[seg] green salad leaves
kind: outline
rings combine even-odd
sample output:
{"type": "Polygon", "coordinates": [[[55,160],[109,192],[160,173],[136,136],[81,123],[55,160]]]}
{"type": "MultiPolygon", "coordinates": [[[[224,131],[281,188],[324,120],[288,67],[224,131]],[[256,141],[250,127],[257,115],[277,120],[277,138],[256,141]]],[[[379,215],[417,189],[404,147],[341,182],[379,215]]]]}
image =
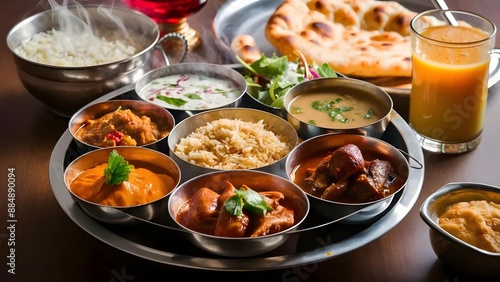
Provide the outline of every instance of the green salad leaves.
{"type": "Polygon", "coordinates": [[[264,215],[268,212],[274,209],[266,203],[260,194],[255,191],[244,185],[239,189],[234,189],[235,194],[227,199],[224,204],[224,207],[229,214],[234,215],[239,217],[243,215],[243,209],[256,213],[260,215],[264,215]]]}
{"type": "Polygon", "coordinates": [[[127,181],[131,172],[134,168],[134,166],[130,164],[115,150],[110,152],[107,165],[104,170],[105,180],[106,185],[118,185],[123,181],[127,181]]]}
{"type": "Polygon", "coordinates": [[[244,74],[248,89],[249,94],[261,102],[270,106],[278,108],[283,108],[283,100],[284,96],[288,90],[297,84],[303,81],[323,77],[337,77],[337,73],[326,63],[319,66],[308,64],[305,58],[299,51],[293,52],[297,57],[297,62],[290,62],[286,56],[278,56],[266,57],[263,53],[260,59],[250,64],[246,63],[238,56],[235,58],[247,69],[244,74]]]}

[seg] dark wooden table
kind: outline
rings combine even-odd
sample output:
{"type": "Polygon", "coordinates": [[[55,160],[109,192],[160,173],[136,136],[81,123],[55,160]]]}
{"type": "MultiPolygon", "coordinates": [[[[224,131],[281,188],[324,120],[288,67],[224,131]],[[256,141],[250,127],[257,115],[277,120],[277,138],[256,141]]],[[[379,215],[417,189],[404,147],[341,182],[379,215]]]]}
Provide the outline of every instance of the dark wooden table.
{"type": "MultiPolygon", "coordinates": [[[[464,181],[479,182],[500,186],[500,172],[498,168],[500,136],[498,124],[500,120],[500,84],[491,88],[482,143],[476,150],[466,154],[451,156],[425,154],[425,178],[419,198],[410,212],[397,226],[380,238],[365,246],[341,256],[323,262],[286,269],[258,272],[216,272],[181,268],[152,262],[118,250],[100,241],[79,228],[63,211],[54,197],[49,182],[49,160],[54,146],[67,127],[68,120],[54,114],[44,105],[29,94],[18,79],[12,57],[5,43],[8,30],[18,22],[48,4],[34,0],[19,0],[14,4],[4,0],[0,4],[1,15],[0,32],[4,39],[0,46],[0,168],[0,281],[170,281],[183,280],[190,281],[197,277],[204,279],[270,281],[477,281],[477,279],[464,277],[447,268],[437,258],[431,248],[428,237],[428,229],[421,219],[418,212],[423,200],[434,191],[448,182],[464,181]],[[7,258],[10,254],[8,241],[12,234],[7,228],[7,189],[8,171],[15,168],[16,190],[15,199],[17,220],[15,232],[15,275],[7,273],[7,258]]],[[[207,61],[215,63],[223,63],[211,32],[211,19],[223,1],[209,0],[204,9],[188,20],[203,36],[203,44],[201,48],[189,54],[187,61],[207,61]]],[[[497,3],[493,0],[455,0],[448,3],[450,7],[474,11],[488,17],[500,25],[500,14],[495,12],[497,3]]],[[[406,116],[405,101],[400,101],[396,109],[401,115],[406,116]]],[[[500,46],[498,37],[496,46],[500,46]]]]}

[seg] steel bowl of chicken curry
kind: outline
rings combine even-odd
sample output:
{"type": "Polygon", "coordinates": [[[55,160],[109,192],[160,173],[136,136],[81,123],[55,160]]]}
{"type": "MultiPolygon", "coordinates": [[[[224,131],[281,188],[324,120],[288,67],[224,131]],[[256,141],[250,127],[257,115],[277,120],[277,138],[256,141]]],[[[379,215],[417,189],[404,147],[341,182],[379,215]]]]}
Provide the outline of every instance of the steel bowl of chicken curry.
{"type": "Polygon", "coordinates": [[[168,110],[153,104],[137,100],[110,100],[89,105],[80,110],[72,116],[69,122],[69,130],[73,137],[80,152],[83,153],[99,148],[123,146],[142,146],[164,152],[168,151],[167,137],[175,124],[175,120],[172,114],[168,110]]]}
{"type": "Polygon", "coordinates": [[[286,163],[286,172],[289,179],[303,189],[311,199],[311,207],[330,220],[338,220],[347,224],[358,224],[372,222],[390,205],[394,195],[402,190],[406,185],[410,173],[408,160],[400,151],[390,144],[377,138],[353,134],[324,134],[304,141],[291,151],[286,163]]]}
{"type": "Polygon", "coordinates": [[[114,148],[104,148],[95,150],[82,155],[70,163],[64,171],[64,182],[75,202],[79,204],[84,211],[92,217],[102,222],[120,224],[138,223],[137,217],[144,220],[150,220],[165,212],[169,196],[180,182],[180,169],[172,159],[163,153],[145,147],[118,147],[114,148]]]}
{"type": "Polygon", "coordinates": [[[309,201],[304,192],[297,186],[285,178],[267,172],[252,170],[231,170],[207,173],[191,179],[185,182],[175,189],[169,197],[168,206],[168,211],[171,217],[181,229],[186,230],[187,239],[201,249],[212,254],[229,257],[246,257],[255,256],[269,252],[277,248],[287,241],[291,231],[296,229],[305,219],[309,211],[309,201]]]}

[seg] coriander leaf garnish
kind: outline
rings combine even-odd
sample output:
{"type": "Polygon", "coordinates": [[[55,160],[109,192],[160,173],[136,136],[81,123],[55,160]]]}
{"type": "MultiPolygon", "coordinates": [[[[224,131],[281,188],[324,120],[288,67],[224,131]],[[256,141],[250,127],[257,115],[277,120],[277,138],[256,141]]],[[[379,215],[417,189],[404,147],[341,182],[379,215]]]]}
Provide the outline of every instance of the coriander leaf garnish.
{"type": "Polygon", "coordinates": [[[342,98],[337,98],[337,99],[329,101],[323,102],[317,100],[312,102],[311,107],[316,110],[323,112],[324,112],[330,117],[331,121],[345,123],[349,122],[349,119],[342,116],[342,113],[347,112],[353,110],[353,107],[336,107],[335,104],[337,104],[342,101],[342,98]]]}
{"type": "Polygon", "coordinates": [[[377,114],[371,107],[366,114],[364,116],[365,119],[369,119],[372,118],[372,117],[377,115],[377,114]]]}
{"type": "Polygon", "coordinates": [[[243,215],[243,210],[242,212],[243,206],[243,200],[240,196],[235,194],[227,199],[224,204],[224,206],[226,210],[229,214],[234,215],[239,217],[243,215]]]}
{"type": "Polygon", "coordinates": [[[242,216],[243,212],[243,208],[247,210],[261,215],[265,215],[268,211],[272,211],[274,209],[266,203],[260,194],[255,191],[251,189],[247,186],[243,185],[240,189],[234,189],[235,195],[228,198],[224,204],[226,211],[231,214],[237,216],[242,216]]]}
{"type": "Polygon", "coordinates": [[[193,100],[202,100],[202,97],[199,95],[195,93],[191,93],[189,94],[185,94],[186,97],[193,100]]]}
{"type": "Polygon", "coordinates": [[[109,155],[107,165],[104,170],[105,179],[105,183],[109,185],[118,185],[123,181],[127,181],[131,172],[134,168],[134,166],[129,164],[115,149],[109,155]]]}
{"type": "Polygon", "coordinates": [[[175,98],[163,96],[157,96],[156,98],[163,101],[167,103],[178,107],[182,106],[187,103],[187,101],[179,98],[175,98]]]}
{"type": "Polygon", "coordinates": [[[292,107],[291,111],[293,115],[294,114],[298,114],[303,113],[303,109],[300,107],[292,107]]]}

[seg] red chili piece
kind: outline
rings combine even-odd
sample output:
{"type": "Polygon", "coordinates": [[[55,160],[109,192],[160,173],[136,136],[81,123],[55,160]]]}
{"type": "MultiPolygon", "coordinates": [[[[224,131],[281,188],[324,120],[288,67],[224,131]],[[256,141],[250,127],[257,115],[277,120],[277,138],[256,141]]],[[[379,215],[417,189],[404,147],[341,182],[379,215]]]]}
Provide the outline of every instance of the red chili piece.
{"type": "Polygon", "coordinates": [[[120,143],[121,139],[124,135],[120,131],[116,130],[114,132],[110,133],[109,132],[106,136],[107,139],[112,139],[114,140],[116,144],[120,143]]]}

